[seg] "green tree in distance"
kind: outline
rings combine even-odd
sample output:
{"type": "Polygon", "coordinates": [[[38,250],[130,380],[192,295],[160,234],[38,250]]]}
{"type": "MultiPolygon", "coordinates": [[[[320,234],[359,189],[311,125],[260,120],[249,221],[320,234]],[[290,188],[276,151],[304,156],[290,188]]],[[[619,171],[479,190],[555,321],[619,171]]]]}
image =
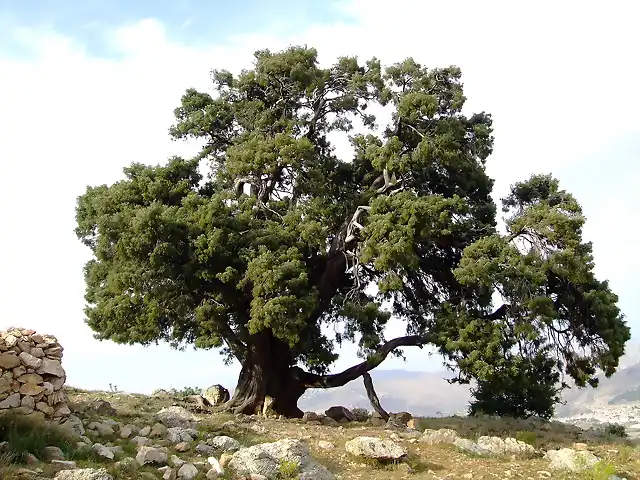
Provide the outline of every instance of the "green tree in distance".
{"type": "Polygon", "coordinates": [[[219,348],[229,362],[235,358],[242,366],[236,390],[226,407],[237,412],[255,413],[269,395],[275,411],[288,416],[302,416],[296,402],[307,389],[340,387],[378,366],[390,354],[401,355],[399,347],[434,345],[461,381],[488,377],[508,360],[504,352],[547,352],[559,371],[567,372],[581,385],[593,381],[597,367],[611,376],[630,336],[613,292],[594,277],[591,246],[580,238],[584,219],[578,202],[549,176],[535,176],[514,186],[503,202],[508,233],[497,234],[491,179],[484,172],[493,144],[491,115],[481,113],[467,116],[461,112],[465,101],[459,68],[428,69],[409,59],[384,69],[376,58],[360,64],[356,58],[342,57],[330,68],[319,68],[316,49],[293,47],[281,52],[256,51],[254,67],[235,76],[224,70],[212,71],[214,95],[188,88],[175,112],[176,124],[169,130],[174,139],[196,138],[204,147],[194,159],[171,158],[163,167],[134,164],[124,170],[125,179],[110,186],[89,187],[77,201],[77,235],[95,256],[86,266],[86,321],[99,338],[130,344],[148,344],[163,340],[176,347],[219,348]],[[363,361],[340,373],[328,373],[343,341],[356,341],[363,361]],[[389,126],[378,136],[370,106],[378,104],[393,111],[389,126]],[[392,314],[406,323],[406,336],[385,339],[385,326],[392,314]],[[339,159],[330,139],[349,135],[354,157],[339,159]],[[202,162],[210,164],[211,174],[202,175],[202,162]],[[334,340],[324,334],[335,327],[339,332],[334,340]]]}

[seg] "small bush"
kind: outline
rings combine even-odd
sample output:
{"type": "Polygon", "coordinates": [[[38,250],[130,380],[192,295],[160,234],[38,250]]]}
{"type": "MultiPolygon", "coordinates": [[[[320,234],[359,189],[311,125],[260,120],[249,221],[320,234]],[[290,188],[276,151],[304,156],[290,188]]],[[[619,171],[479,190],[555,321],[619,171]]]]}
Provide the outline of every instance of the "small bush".
{"type": "Polygon", "coordinates": [[[193,395],[199,395],[201,392],[203,390],[197,387],[185,387],[179,390],[178,390],[174,388],[169,391],[170,395],[177,397],[185,397],[193,395]]]}
{"type": "Polygon", "coordinates": [[[533,446],[537,448],[537,445],[538,441],[537,436],[535,432],[527,431],[519,431],[516,435],[516,440],[518,440],[533,446]]]}
{"type": "Polygon", "coordinates": [[[605,428],[604,432],[605,434],[606,435],[624,438],[627,437],[625,426],[618,424],[608,424],[605,428]]]}
{"type": "Polygon", "coordinates": [[[299,465],[296,461],[283,460],[279,466],[279,473],[278,478],[281,480],[291,480],[296,479],[299,471],[299,465]]]}

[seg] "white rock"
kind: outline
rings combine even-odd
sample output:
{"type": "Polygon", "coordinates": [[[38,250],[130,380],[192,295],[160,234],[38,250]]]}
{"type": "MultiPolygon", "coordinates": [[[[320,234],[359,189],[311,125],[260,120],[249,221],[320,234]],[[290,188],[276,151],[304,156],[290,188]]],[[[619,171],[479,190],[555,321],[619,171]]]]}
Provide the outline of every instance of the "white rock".
{"type": "Polygon", "coordinates": [[[211,468],[209,471],[209,473],[212,469],[216,474],[222,475],[224,474],[224,470],[219,461],[214,457],[209,457],[207,460],[211,468]]]}
{"type": "Polygon", "coordinates": [[[406,456],[407,452],[404,448],[391,440],[385,440],[375,437],[361,436],[363,437],[357,437],[345,443],[345,448],[348,453],[356,456],[381,460],[397,460],[406,456]]]}
{"type": "Polygon", "coordinates": [[[328,441],[323,440],[319,440],[321,441],[318,441],[318,447],[325,450],[332,449],[336,448],[336,446],[332,443],[328,441]]]}
{"type": "Polygon", "coordinates": [[[56,480],[113,480],[113,477],[108,473],[106,469],[102,468],[97,469],[93,468],[86,468],[82,469],[64,470],[57,472],[54,478],[56,480]]]}
{"type": "Polygon", "coordinates": [[[185,463],[178,469],[177,477],[182,479],[189,480],[193,480],[198,474],[198,470],[193,464],[189,463],[185,463]]]}
{"type": "Polygon", "coordinates": [[[241,444],[236,440],[228,436],[221,435],[223,436],[216,436],[206,441],[215,449],[221,452],[233,452],[238,450],[241,448],[241,444]]]}
{"type": "Polygon", "coordinates": [[[163,480],[175,480],[176,478],[176,473],[170,466],[159,467],[158,471],[162,473],[162,476],[163,480]]]}
{"type": "Polygon", "coordinates": [[[558,450],[550,450],[545,453],[544,458],[550,460],[550,467],[554,469],[564,469],[576,472],[589,468],[596,464],[600,460],[594,454],[588,451],[584,450],[577,451],[570,448],[562,448],[558,450]]]}
{"type": "Polygon", "coordinates": [[[146,446],[140,446],[138,452],[136,456],[136,460],[139,465],[143,466],[147,464],[153,463],[157,464],[162,465],[166,464],[168,459],[167,453],[163,451],[158,448],[146,446]]]}

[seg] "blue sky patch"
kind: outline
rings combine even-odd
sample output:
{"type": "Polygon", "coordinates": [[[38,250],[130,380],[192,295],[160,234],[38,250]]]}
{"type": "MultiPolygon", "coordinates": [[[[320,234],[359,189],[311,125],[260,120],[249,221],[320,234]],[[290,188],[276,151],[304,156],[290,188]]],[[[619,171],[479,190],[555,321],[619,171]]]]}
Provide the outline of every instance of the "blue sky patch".
{"type": "MultiPolygon", "coordinates": [[[[93,56],[112,57],[118,53],[110,49],[105,34],[115,28],[132,24],[145,19],[154,18],[164,25],[169,40],[192,45],[217,43],[224,44],[227,39],[236,35],[262,32],[267,30],[271,33],[294,34],[314,24],[322,24],[348,20],[336,7],[338,0],[314,0],[301,2],[292,0],[244,0],[238,1],[208,0],[83,0],[0,0],[0,18],[8,19],[12,25],[50,30],[72,38],[86,47],[87,53],[93,56]]],[[[0,33],[0,43],[10,42],[0,33]]]]}

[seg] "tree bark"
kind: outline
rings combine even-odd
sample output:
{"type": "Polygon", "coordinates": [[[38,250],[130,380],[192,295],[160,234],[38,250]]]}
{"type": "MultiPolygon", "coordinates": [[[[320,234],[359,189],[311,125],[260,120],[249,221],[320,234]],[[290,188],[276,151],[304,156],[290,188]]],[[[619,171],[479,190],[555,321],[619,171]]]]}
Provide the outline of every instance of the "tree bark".
{"type": "Polygon", "coordinates": [[[300,378],[298,367],[292,366],[293,360],[290,348],[286,343],[276,339],[268,330],[251,335],[247,354],[244,359],[236,388],[233,397],[223,406],[227,410],[250,415],[262,413],[266,397],[270,397],[274,400],[270,407],[276,413],[291,418],[301,418],[303,413],[297,406],[298,401],[305,392],[306,388],[300,378]]]}

